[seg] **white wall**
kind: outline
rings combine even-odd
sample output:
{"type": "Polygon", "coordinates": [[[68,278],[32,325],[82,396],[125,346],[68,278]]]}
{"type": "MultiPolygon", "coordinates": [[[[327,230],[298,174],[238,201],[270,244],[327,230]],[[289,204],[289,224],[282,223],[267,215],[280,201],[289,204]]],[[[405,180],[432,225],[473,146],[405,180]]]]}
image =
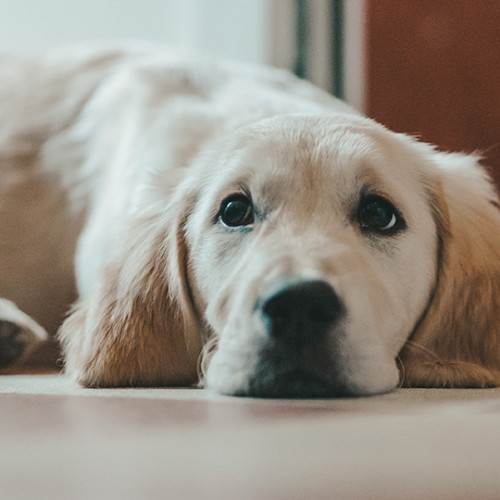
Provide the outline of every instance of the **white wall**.
{"type": "MultiPolygon", "coordinates": [[[[30,53],[61,45],[86,41],[135,38],[184,45],[222,56],[293,69],[295,54],[295,0],[0,0],[0,52],[11,51],[30,53]]],[[[346,71],[346,100],[362,111],[364,105],[364,32],[363,28],[364,0],[346,0],[346,71]]],[[[311,79],[319,86],[329,90],[331,82],[331,62],[328,58],[328,41],[331,19],[328,10],[329,0],[310,0],[312,24],[311,31],[311,79]]]]}
{"type": "Polygon", "coordinates": [[[187,45],[224,56],[271,64],[272,52],[270,43],[272,32],[269,13],[272,2],[264,0],[0,0],[0,51],[34,52],[59,45],[90,40],[104,40],[124,38],[138,38],[187,45]]]}
{"type": "Polygon", "coordinates": [[[344,79],[345,93],[345,100],[358,110],[364,111],[366,104],[366,77],[365,73],[366,69],[366,61],[365,38],[366,9],[365,0],[346,0],[345,5],[345,23],[344,27],[345,39],[345,51],[344,55],[345,63],[344,79]]]}

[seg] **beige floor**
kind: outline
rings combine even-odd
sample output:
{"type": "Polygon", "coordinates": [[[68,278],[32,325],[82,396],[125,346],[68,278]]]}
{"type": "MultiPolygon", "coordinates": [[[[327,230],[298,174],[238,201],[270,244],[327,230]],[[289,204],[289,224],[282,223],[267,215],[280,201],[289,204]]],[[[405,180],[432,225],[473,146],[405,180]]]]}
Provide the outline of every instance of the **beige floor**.
{"type": "Polygon", "coordinates": [[[372,498],[389,499],[500,499],[500,390],[400,390],[388,395],[370,398],[314,401],[267,401],[220,397],[201,390],[175,389],[86,390],[77,387],[61,375],[0,376],[0,499],[356,499],[372,498]]]}

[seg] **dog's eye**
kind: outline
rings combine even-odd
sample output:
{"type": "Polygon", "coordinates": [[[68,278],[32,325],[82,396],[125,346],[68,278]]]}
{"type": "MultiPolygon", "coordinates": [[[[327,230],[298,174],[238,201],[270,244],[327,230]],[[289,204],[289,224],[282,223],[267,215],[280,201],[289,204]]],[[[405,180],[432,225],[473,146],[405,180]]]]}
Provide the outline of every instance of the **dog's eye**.
{"type": "Polygon", "coordinates": [[[360,203],[358,215],[361,228],[365,230],[371,230],[380,233],[390,235],[395,233],[404,228],[405,222],[395,207],[387,200],[379,196],[366,196],[360,203]]]}
{"type": "Polygon", "coordinates": [[[221,204],[218,216],[221,221],[228,227],[248,226],[254,222],[254,214],[252,202],[247,196],[241,193],[236,193],[224,199],[221,204]]]}

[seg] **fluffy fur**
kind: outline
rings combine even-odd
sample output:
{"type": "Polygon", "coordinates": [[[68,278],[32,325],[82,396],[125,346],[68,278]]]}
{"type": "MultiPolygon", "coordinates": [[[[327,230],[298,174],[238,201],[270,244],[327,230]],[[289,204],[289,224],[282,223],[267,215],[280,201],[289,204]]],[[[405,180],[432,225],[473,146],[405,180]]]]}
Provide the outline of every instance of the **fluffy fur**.
{"type": "Polygon", "coordinates": [[[364,118],[339,101],[283,71],[211,60],[187,52],[143,45],[114,48],[72,48],[32,59],[0,57],[0,298],[0,363],[16,363],[58,326],[73,302],[59,332],[67,373],[81,384],[90,387],[203,384],[225,394],[261,396],[318,396],[365,395],[389,391],[397,386],[454,387],[483,387],[500,385],[500,217],[497,194],[475,156],[443,153],[364,118]],[[398,218],[393,230],[381,229],[377,215],[366,223],[363,208],[370,199],[389,201],[398,218]],[[250,204],[251,220],[233,226],[224,222],[224,208],[232,195],[250,204]]]}

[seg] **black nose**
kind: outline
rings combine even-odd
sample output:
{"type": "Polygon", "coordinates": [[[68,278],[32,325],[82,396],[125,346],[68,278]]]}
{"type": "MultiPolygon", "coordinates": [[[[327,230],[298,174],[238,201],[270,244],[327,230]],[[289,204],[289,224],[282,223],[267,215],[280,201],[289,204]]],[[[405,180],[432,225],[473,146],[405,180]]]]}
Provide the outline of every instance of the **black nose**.
{"type": "Polygon", "coordinates": [[[344,308],[333,288],[326,282],[321,280],[290,280],[285,284],[280,286],[265,297],[261,302],[261,311],[269,333],[272,338],[304,343],[321,340],[336,322],[341,318],[344,308]]]}

